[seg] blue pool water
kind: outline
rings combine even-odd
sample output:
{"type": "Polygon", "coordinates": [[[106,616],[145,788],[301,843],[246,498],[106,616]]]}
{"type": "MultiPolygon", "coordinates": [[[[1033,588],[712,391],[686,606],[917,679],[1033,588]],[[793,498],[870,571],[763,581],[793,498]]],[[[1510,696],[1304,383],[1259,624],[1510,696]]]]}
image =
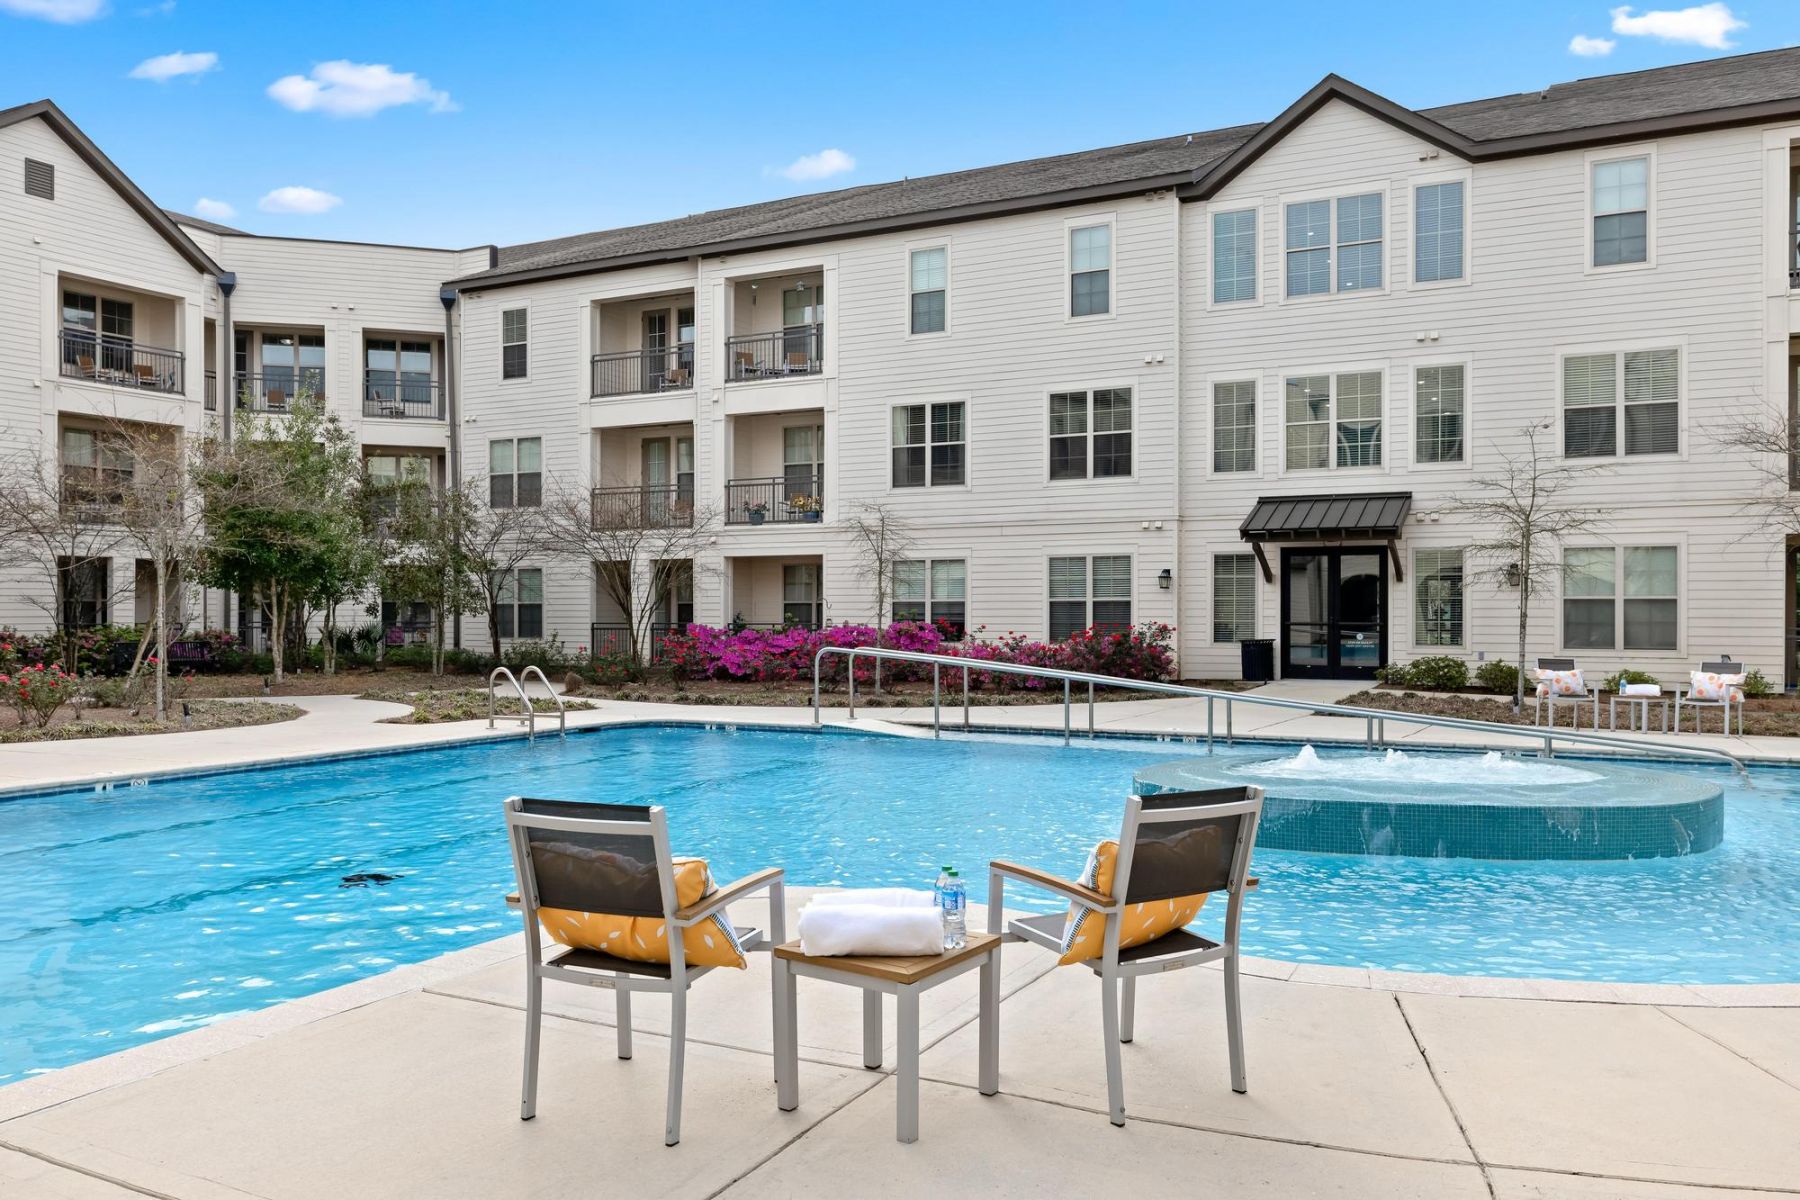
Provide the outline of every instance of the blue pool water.
{"type": "MultiPolygon", "coordinates": [[[[925,885],[945,861],[961,866],[982,890],[983,864],[1004,856],[1073,875],[1096,839],[1115,834],[1134,771],[1202,750],[1180,744],[1116,740],[1066,748],[1053,739],[922,740],[646,726],[542,740],[468,746],[0,800],[0,1082],[88,1058],[500,936],[518,925],[500,899],[512,884],[500,807],[507,793],[666,804],[677,852],[708,855],[720,880],[766,865],[784,865],[794,884],[925,885]],[[400,877],[384,885],[340,887],[344,875],[375,872],[400,877]]],[[[1290,960],[1438,972],[1654,982],[1800,982],[1800,771],[1762,770],[1748,790],[1721,773],[1694,768],[1727,787],[1725,844],[1706,854],[1641,862],[1513,862],[1258,851],[1254,866],[1264,883],[1246,907],[1246,951],[1290,960]]],[[[1268,745],[1232,752],[1267,758],[1268,745]]]]}

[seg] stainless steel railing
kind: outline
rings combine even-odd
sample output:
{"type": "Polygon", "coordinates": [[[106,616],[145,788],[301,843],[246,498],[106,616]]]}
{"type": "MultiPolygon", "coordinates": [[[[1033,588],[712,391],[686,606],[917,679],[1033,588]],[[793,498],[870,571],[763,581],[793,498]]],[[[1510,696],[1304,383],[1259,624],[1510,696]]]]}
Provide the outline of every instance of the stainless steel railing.
{"type": "Polygon", "coordinates": [[[535,740],[535,728],[538,715],[536,708],[522,685],[535,675],[556,705],[559,721],[559,736],[566,736],[566,707],[561,697],[551,686],[541,669],[533,663],[524,667],[517,678],[504,666],[496,666],[488,677],[489,729],[495,729],[497,720],[519,720],[525,724],[529,742],[535,740]],[[520,714],[504,714],[497,711],[496,684],[503,679],[510,685],[520,700],[523,710],[520,714]]]}
{"type": "Polygon", "coordinates": [[[1729,764],[1749,784],[1747,765],[1736,756],[1716,748],[1634,740],[1613,736],[1537,726],[1519,726],[1455,717],[1393,712],[1345,705],[1222,691],[1156,681],[1137,680],[1058,669],[874,647],[825,646],[816,653],[813,666],[813,725],[821,724],[821,668],[828,655],[847,659],[848,719],[855,720],[855,665],[858,658],[912,662],[932,666],[934,736],[942,736],[942,674],[944,667],[962,671],[962,730],[970,731],[969,676],[972,671],[1060,680],[1063,685],[1063,737],[1066,745],[1072,738],[1073,684],[1087,686],[1087,736],[1095,736],[1095,691],[1100,687],[1206,699],[1205,742],[1210,754],[1216,741],[1215,715],[1218,702],[1224,703],[1224,741],[1233,743],[1233,705],[1242,704],[1364,720],[1366,746],[1370,750],[1387,747],[1386,724],[1390,718],[1402,724],[1454,729],[1542,742],[1541,755],[1553,758],[1557,742],[1599,747],[1623,753],[1685,756],[1729,764]]]}

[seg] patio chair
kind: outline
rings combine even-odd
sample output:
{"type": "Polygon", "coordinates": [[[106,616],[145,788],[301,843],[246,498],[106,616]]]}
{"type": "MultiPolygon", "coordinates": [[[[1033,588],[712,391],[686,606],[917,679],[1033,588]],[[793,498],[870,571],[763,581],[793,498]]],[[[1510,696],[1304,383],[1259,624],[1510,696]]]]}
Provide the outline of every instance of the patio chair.
{"type": "Polygon", "coordinates": [[[97,378],[98,374],[95,360],[93,356],[88,354],[80,354],[76,360],[78,369],[83,376],[90,379],[97,378]]]}
{"type": "Polygon", "coordinates": [[[1540,658],[1535,661],[1538,674],[1535,692],[1534,723],[1543,724],[1544,709],[1548,701],[1549,723],[1553,728],[1556,723],[1556,708],[1559,703],[1567,704],[1571,711],[1571,728],[1578,729],[1581,701],[1590,701],[1592,708],[1592,728],[1598,731],[1598,714],[1599,688],[1588,686],[1585,677],[1573,691],[1559,691],[1552,680],[1546,677],[1547,673],[1575,672],[1577,668],[1574,658],[1540,658]]]}
{"type": "Polygon", "coordinates": [[[735,351],[734,360],[736,379],[748,379],[757,374],[755,363],[755,353],[748,350],[735,351]]]}
{"type": "MultiPolygon", "coordinates": [[[[1083,962],[1100,980],[1110,1123],[1125,1124],[1120,1043],[1132,1042],[1137,978],[1222,960],[1229,1063],[1233,1092],[1246,1092],[1239,978],[1239,929],[1250,858],[1263,803],[1263,789],[1248,786],[1130,798],[1127,804],[1109,888],[1105,890],[1003,860],[990,863],[989,931],[1002,929],[1005,879],[1011,879],[1056,893],[1073,902],[1079,923],[1099,919],[1104,925],[1100,956],[1083,962]],[[1164,905],[1180,898],[1203,897],[1220,890],[1230,893],[1221,943],[1177,927],[1136,945],[1120,948],[1127,920],[1143,925],[1143,905],[1164,905]]],[[[1005,938],[1063,952],[1077,932],[1066,929],[1070,913],[1016,919],[1005,925],[1005,938]]]]}
{"type": "Polygon", "coordinates": [[[131,366],[135,385],[141,388],[150,388],[157,387],[161,381],[157,368],[152,363],[136,363],[131,366]]]}
{"type": "Polygon", "coordinates": [[[1741,681],[1750,669],[1745,664],[1732,660],[1728,656],[1716,661],[1703,662],[1688,684],[1675,687],[1675,730],[1680,731],[1683,707],[1693,709],[1696,735],[1700,732],[1700,713],[1702,709],[1714,708],[1722,711],[1722,733],[1730,735],[1731,713],[1734,705],[1738,715],[1738,735],[1744,734],[1743,716],[1745,695],[1741,683],[1726,682],[1724,678],[1734,678],[1741,681]],[[1713,681],[1707,681],[1703,687],[1698,677],[1703,675],[1726,677],[1713,681]],[[1696,691],[1702,694],[1696,699],[1696,691]]]}
{"type": "Polygon", "coordinates": [[[691,373],[688,368],[680,367],[675,367],[670,369],[666,377],[665,390],[678,390],[685,389],[691,386],[691,373]]]}
{"type": "MultiPolygon", "coordinates": [[[[631,995],[636,990],[670,995],[670,1048],[665,1145],[679,1143],[688,986],[714,968],[688,965],[684,937],[672,935],[716,918],[728,904],[767,888],[770,906],[770,938],[754,928],[734,931],[739,951],[766,950],[785,941],[784,872],[775,868],[754,872],[683,907],[677,904],[677,879],[663,807],[511,797],[504,804],[526,935],[526,1025],[521,1120],[535,1117],[544,980],[552,979],[615,991],[617,1050],[620,1059],[632,1058],[631,995]],[[579,919],[603,913],[604,919],[648,918],[667,931],[668,963],[621,958],[598,950],[556,945],[546,958],[540,909],[560,910],[579,919]]],[[[779,999],[773,1025],[777,1035],[783,1027],[779,999]]]]}
{"type": "Polygon", "coordinates": [[[786,356],[786,371],[791,374],[801,374],[808,373],[810,369],[810,362],[808,353],[803,350],[789,350],[786,356]]]}
{"type": "Polygon", "coordinates": [[[287,407],[287,400],[284,389],[277,387],[269,387],[265,393],[265,403],[268,411],[277,412],[285,411],[287,407]]]}

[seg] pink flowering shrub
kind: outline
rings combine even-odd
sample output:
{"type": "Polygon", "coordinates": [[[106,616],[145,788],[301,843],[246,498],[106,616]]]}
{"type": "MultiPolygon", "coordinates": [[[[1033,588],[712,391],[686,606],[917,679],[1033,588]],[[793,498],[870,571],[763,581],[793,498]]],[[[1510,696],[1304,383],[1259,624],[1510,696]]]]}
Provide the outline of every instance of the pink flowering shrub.
{"type": "Polygon", "coordinates": [[[47,726],[61,707],[75,695],[76,678],[64,673],[60,666],[53,664],[49,666],[34,665],[0,673],[0,684],[18,711],[20,725],[24,726],[28,719],[39,728],[47,726]]]}

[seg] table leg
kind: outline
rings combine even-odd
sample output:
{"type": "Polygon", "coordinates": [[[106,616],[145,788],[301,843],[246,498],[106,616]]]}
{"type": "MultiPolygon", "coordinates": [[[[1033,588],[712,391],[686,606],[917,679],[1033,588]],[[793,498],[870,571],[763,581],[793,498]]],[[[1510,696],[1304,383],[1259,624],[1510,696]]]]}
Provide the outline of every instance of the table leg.
{"type": "Polygon", "coordinates": [[[896,992],[897,1008],[897,1102],[896,1139],[904,1144],[918,1141],[919,1109],[919,1048],[920,1034],[918,993],[910,987],[903,987],[896,992]]]}
{"type": "Polygon", "coordinates": [[[776,1072],[778,1108],[782,1111],[794,1111],[798,1106],[798,1063],[797,1042],[796,981],[792,971],[785,960],[773,957],[772,966],[777,1033],[775,1048],[777,1061],[776,1072]]]}
{"type": "Polygon", "coordinates": [[[980,970],[978,1089],[981,1095],[992,1096],[998,1092],[1000,977],[1000,951],[997,947],[985,957],[980,970]]]}
{"type": "Polygon", "coordinates": [[[874,989],[864,989],[863,994],[863,1056],[865,1069],[879,1070],[882,1065],[882,994],[874,989]]]}

